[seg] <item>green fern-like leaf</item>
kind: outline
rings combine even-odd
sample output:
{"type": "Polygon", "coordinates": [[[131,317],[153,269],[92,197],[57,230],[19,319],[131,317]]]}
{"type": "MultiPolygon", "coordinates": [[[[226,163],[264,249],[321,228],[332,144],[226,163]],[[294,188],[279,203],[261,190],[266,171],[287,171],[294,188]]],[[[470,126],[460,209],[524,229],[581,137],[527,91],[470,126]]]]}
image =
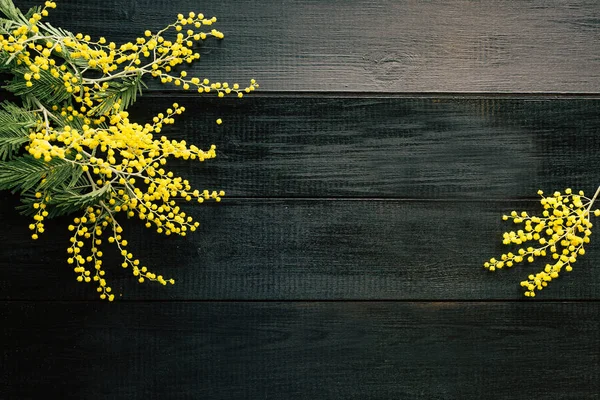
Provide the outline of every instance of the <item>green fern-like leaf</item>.
{"type": "Polygon", "coordinates": [[[81,169],[72,163],[60,160],[62,162],[51,162],[44,180],[40,182],[38,190],[44,190],[56,187],[65,187],[69,186],[71,182],[76,181],[80,175],[81,169]]]}
{"type": "Polygon", "coordinates": [[[25,192],[34,188],[39,187],[44,188],[56,184],[68,184],[67,180],[72,176],[74,167],[69,163],[61,159],[55,158],[48,163],[41,159],[36,159],[32,156],[28,154],[9,161],[0,161],[0,190],[7,190],[25,192]],[[45,184],[40,182],[46,177],[45,184]]]}
{"type": "Polygon", "coordinates": [[[24,144],[28,142],[29,129],[36,125],[35,117],[28,111],[9,102],[5,102],[1,105],[0,114],[0,160],[3,161],[13,158],[24,144]]]}
{"type": "Polygon", "coordinates": [[[12,20],[3,18],[0,18],[0,33],[3,34],[9,34],[11,28],[13,27],[14,23],[12,20]]]}
{"type": "MultiPolygon", "coordinates": [[[[90,206],[98,205],[100,201],[104,200],[107,197],[108,189],[107,185],[87,193],[82,193],[77,190],[64,189],[56,190],[57,188],[50,193],[47,193],[47,197],[51,200],[43,202],[47,205],[45,209],[48,213],[48,218],[52,218],[71,214],[77,212],[90,206]]],[[[29,192],[21,195],[21,204],[15,208],[20,214],[31,217],[38,213],[38,209],[34,208],[34,203],[39,203],[40,199],[35,197],[33,192],[29,192]]]]}
{"type": "Polygon", "coordinates": [[[3,161],[11,159],[28,140],[26,136],[20,135],[8,136],[4,136],[0,130],[0,160],[3,161]]]}
{"type": "Polygon", "coordinates": [[[111,110],[116,103],[120,100],[120,109],[122,110],[127,108],[136,101],[137,95],[142,95],[142,87],[147,88],[140,76],[133,79],[125,79],[121,82],[114,82],[103,92],[98,93],[98,98],[103,101],[91,109],[94,115],[101,115],[111,110]]]}
{"type": "Polygon", "coordinates": [[[109,186],[101,186],[103,187],[82,194],[79,190],[66,189],[51,196],[48,206],[49,217],[52,217],[70,214],[86,208],[90,206],[98,205],[102,200],[106,199],[109,192],[109,186]]]}
{"type": "Polygon", "coordinates": [[[20,11],[14,4],[12,0],[0,0],[0,12],[10,19],[13,20],[19,20],[22,15],[20,11]]]}
{"type": "Polygon", "coordinates": [[[27,101],[28,98],[34,98],[43,104],[50,105],[59,104],[64,101],[71,98],[71,94],[66,89],[63,81],[51,75],[49,71],[43,70],[39,70],[40,80],[33,80],[33,85],[28,87],[22,76],[13,78],[4,88],[18,96],[22,96],[25,104],[34,108],[34,104],[29,104],[27,101]]]}

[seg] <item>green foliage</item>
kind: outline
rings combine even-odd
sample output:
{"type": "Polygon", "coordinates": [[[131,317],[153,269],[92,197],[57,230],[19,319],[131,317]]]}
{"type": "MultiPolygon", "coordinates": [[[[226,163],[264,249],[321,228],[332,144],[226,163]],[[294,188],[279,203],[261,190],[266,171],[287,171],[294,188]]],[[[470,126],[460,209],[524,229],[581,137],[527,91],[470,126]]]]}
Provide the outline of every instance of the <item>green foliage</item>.
{"type": "Polygon", "coordinates": [[[35,117],[30,113],[10,102],[4,102],[0,107],[0,161],[5,161],[14,157],[19,151],[23,144],[28,142],[29,129],[36,125],[35,117]]]}
{"type": "Polygon", "coordinates": [[[64,183],[65,177],[73,175],[73,167],[68,163],[61,159],[56,158],[46,163],[43,159],[36,159],[30,155],[24,155],[13,160],[0,162],[0,190],[11,190],[14,192],[25,192],[38,187],[43,188],[59,183],[64,183]],[[40,182],[46,178],[45,183],[40,182]]]}
{"type": "Polygon", "coordinates": [[[61,215],[67,215],[79,210],[84,209],[89,206],[97,205],[108,197],[109,186],[105,186],[83,193],[79,190],[71,189],[66,189],[50,197],[50,199],[47,204],[49,209],[49,217],[53,217],[61,215]]]}
{"type": "Polygon", "coordinates": [[[103,101],[95,106],[92,110],[93,115],[102,115],[110,111],[113,106],[119,101],[120,106],[119,109],[122,110],[126,109],[137,100],[137,94],[142,95],[142,87],[148,88],[142,80],[142,76],[138,75],[135,79],[125,79],[121,82],[113,82],[105,91],[98,93],[97,97],[103,101]]]}
{"type": "Polygon", "coordinates": [[[70,99],[71,95],[65,88],[63,83],[60,79],[53,76],[47,71],[40,69],[39,76],[40,74],[39,84],[28,87],[25,80],[20,76],[16,75],[4,88],[18,96],[22,97],[26,105],[32,109],[35,105],[33,98],[44,104],[59,104],[65,100],[70,99]]]}
{"type": "MultiPolygon", "coordinates": [[[[62,187],[51,187],[46,194],[47,201],[45,203],[48,214],[47,218],[53,218],[58,216],[69,215],[87,207],[96,205],[107,198],[109,190],[110,189],[106,186],[90,191],[84,191],[82,187],[76,188],[62,187]]],[[[15,207],[22,214],[28,216],[34,216],[38,211],[32,206],[40,200],[31,194],[23,194],[21,198],[22,205],[15,207]]]]}
{"type": "Polygon", "coordinates": [[[0,0],[0,12],[2,12],[5,16],[9,18],[9,20],[20,20],[22,16],[22,15],[19,9],[15,7],[14,3],[10,0],[0,0]]]}

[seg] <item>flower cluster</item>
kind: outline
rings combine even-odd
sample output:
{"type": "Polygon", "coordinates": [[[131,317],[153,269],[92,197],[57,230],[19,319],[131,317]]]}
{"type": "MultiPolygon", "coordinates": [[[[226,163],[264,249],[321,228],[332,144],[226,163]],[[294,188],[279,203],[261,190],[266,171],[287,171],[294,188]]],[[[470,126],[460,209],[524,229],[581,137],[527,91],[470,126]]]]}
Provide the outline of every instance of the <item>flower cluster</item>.
{"type": "Polygon", "coordinates": [[[6,37],[0,34],[0,48],[21,66],[20,72],[27,88],[23,93],[32,93],[36,84],[55,91],[63,90],[73,95],[73,99],[79,104],[79,110],[89,115],[102,114],[107,110],[102,105],[108,96],[115,96],[110,84],[116,80],[139,82],[142,77],[147,74],[160,79],[163,84],[171,83],[185,90],[193,88],[200,93],[216,91],[220,97],[234,92],[239,98],[259,87],[255,80],[251,80],[250,85],[243,88],[237,83],[212,82],[207,78],[189,77],[185,70],[175,73],[174,68],[181,64],[190,64],[200,58],[200,53],[194,50],[195,43],[206,39],[210,36],[220,39],[224,38],[224,34],[214,28],[207,31],[201,31],[216,22],[216,17],[205,18],[203,14],[190,13],[186,18],[180,13],[177,21],[154,33],[148,30],[134,41],[118,45],[102,37],[95,41],[88,35],[67,33],[41,21],[48,13],[48,9],[55,8],[57,3],[46,1],[44,8],[32,14],[28,21],[16,24],[6,37]],[[173,37],[169,40],[170,33],[173,37]]]}
{"type": "MultiPolygon", "coordinates": [[[[531,216],[525,211],[520,213],[513,211],[508,215],[503,215],[503,220],[511,220],[516,224],[521,225],[522,229],[503,233],[503,244],[522,246],[515,252],[510,252],[501,255],[500,259],[492,258],[484,263],[484,267],[490,271],[511,267],[518,263],[525,262],[531,263],[540,257],[550,256],[552,261],[546,264],[543,270],[535,274],[530,274],[527,280],[522,281],[521,285],[525,290],[524,294],[528,297],[534,297],[537,291],[542,290],[554,279],[558,278],[563,270],[569,272],[573,270],[573,265],[577,260],[578,256],[585,254],[584,245],[590,242],[592,224],[589,220],[593,204],[600,192],[599,187],[592,199],[587,198],[582,190],[575,194],[571,189],[567,189],[562,193],[557,191],[550,196],[545,196],[541,190],[537,193],[542,197],[540,202],[544,209],[542,216],[531,216]]],[[[592,211],[595,216],[600,216],[600,209],[592,211]]]]}
{"type": "Polygon", "coordinates": [[[105,278],[102,244],[114,244],[122,257],[122,267],[130,269],[139,282],[154,281],[164,285],[175,281],[152,272],[129,251],[118,216],[136,218],[159,234],[184,236],[196,230],[200,224],[181,209],[176,200],[203,202],[207,200],[221,201],[224,191],[194,189],[188,181],[165,168],[168,160],[174,158],[202,162],[216,157],[216,146],[204,150],[183,141],[171,140],[160,133],[186,108],[176,103],[144,125],[130,120],[128,109],[144,85],[142,78],[148,74],[165,84],[173,84],[185,90],[193,89],[200,93],[215,92],[220,98],[231,93],[240,98],[259,87],[254,79],[243,89],[238,83],[212,82],[207,77],[189,77],[185,70],[176,71],[181,64],[188,64],[200,59],[194,45],[211,37],[222,39],[224,34],[211,27],[217,20],[191,11],[187,16],[180,14],[175,22],[156,32],[148,30],[134,41],[118,45],[103,38],[94,41],[90,36],[55,28],[43,20],[56,5],[52,0],[23,14],[8,0],[0,2],[0,11],[7,17],[0,28],[0,69],[13,74],[13,80],[5,87],[23,98],[23,107],[3,103],[4,111],[0,110],[0,177],[0,189],[21,190],[25,213],[34,217],[30,227],[34,239],[44,232],[44,219],[59,215],[78,213],[68,228],[72,233],[67,260],[73,267],[79,282],[94,282],[102,299],[114,300],[114,293],[105,278]]]}
{"type": "MultiPolygon", "coordinates": [[[[220,201],[224,191],[193,190],[188,181],[163,168],[169,157],[195,160],[199,162],[216,157],[214,144],[207,150],[202,150],[193,145],[188,146],[184,141],[168,140],[165,136],[155,139],[151,133],[160,131],[162,126],[174,123],[173,116],[184,111],[183,107],[174,102],[173,107],[154,117],[152,124],[141,125],[130,122],[127,111],[116,112],[109,121],[99,120],[94,123],[81,114],[66,108],[53,110],[79,121],[80,130],[67,125],[57,128],[45,123],[41,124],[39,131],[30,133],[30,142],[26,149],[36,159],[43,158],[46,162],[58,157],[81,169],[88,179],[92,193],[101,193],[97,206],[87,208],[84,215],[73,220],[75,224],[68,228],[74,232],[68,252],[70,256],[68,262],[76,265],[75,272],[79,273],[78,281],[90,282],[90,270],[85,268],[86,263],[92,263],[96,272],[93,278],[98,283],[102,298],[112,298],[103,276],[100,246],[104,230],[109,227],[113,234],[106,241],[116,244],[124,258],[122,267],[131,267],[141,283],[146,279],[166,284],[164,279],[147,271],[146,267],[138,268],[139,260],[133,260],[130,252],[126,251],[127,241],[121,238],[122,229],[115,218],[117,213],[125,213],[127,217],[136,217],[145,222],[145,226],[167,236],[173,234],[183,236],[196,230],[198,224],[177,206],[175,199],[194,200],[201,203],[209,199],[220,201]],[[90,255],[84,258],[81,254],[85,238],[90,244],[90,255]]],[[[44,210],[53,197],[36,192],[36,198],[46,197],[33,206],[41,211],[35,216],[34,239],[43,231],[44,210]]],[[[51,113],[45,109],[42,113],[51,113]]]]}

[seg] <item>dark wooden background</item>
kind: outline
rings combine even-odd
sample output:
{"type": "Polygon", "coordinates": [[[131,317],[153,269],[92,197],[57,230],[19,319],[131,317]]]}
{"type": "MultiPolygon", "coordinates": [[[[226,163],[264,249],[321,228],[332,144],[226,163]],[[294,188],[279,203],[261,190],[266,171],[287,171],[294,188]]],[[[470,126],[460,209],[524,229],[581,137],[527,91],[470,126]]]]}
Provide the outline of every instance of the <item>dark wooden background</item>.
{"type": "MultiPolygon", "coordinates": [[[[18,199],[3,192],[0,198],[0,330],[1,336],[0,399],[578,399],[600,399],[600,240],[594,239],[572,273],[564,275],[532,301],[524,301],[518,282],[541,267],[537,263],[490,275],[480,266],[485,259],[502,253],[501,232],[510,227],[498,218],[511,209],[537,210],[536,190],[549,192],[571,187],[592,193],[600,183],[600,4],[595,0],[470,1],[248,0],[203,2],[188,0],[62,0],[49,19],[56,25],[117,41],[131,40],[147,29],[156,30],[189,10],[217,16],[226,40],[206,42],[203,58],[189,74],[244,83],[254,76],[261,84],[260,91],[243,99],[199,97],[153,83],[132,111],[142,121],[176,100],[188,110],[168,133],[199,145],[218,144],[218,158],[204,164],[180,163],[173,167],[200,188],[221,188],[229,194],[222,203],[187,207],[202,223],[202,229],[191,237],[164,239],[134,223],[126,226],[132,249],[150,265],[179,281],[175,286],[140,285],[117,265],[109,273],[119,300],[111,304],[97,300],[93,287],[78,283],[66,261],[68,219],[55,220],[39,242],[29,240],[28,220],[13,212],[18,199]]],[[[43,0],[16,2],[24,9],[43,0]]]]}

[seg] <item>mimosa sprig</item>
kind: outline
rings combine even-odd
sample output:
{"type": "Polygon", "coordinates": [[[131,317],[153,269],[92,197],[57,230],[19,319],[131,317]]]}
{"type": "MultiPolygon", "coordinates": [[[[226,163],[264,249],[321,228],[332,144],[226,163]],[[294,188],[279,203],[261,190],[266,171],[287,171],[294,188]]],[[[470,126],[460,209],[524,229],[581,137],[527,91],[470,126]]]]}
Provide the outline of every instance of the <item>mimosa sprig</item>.
{"type": "Polygon", "coordinates": [[[559,277],[562,272],[571,272],[578,257],[585,254],[584,245],[589,243],[593,225],[590,220],[591,215],[600,216],[600,209],[592,210],[594,204],[600,194],[600,186],[591,198],[586,197],[583,191],[575,192],[569,188],[562,193],[558,191],[549,196],[545,196],[541,190],[537,192],[541,197],[540,202],[544,209],[541,216],[531,216],[525,211],[520,213],[513,211],[508,215],[502,216],[503,220],[511,220],[522,228],[515,231],[505,232],[503,236],[503,244],[521,246],[516,251],[503,254],[498,258],[492,258],[484,263],[484,267],[490,271],[513,267],[516,264],[523,262],[533,263],[539,257],[550,257],[551,261],[545,264],[544,269],[535,274],[530,274],[527,280],[522,281],[521,285],[525,290],[524,294],[528,297],[535,297],[537,291],[544,289],[550,282],[559,277]]]}
{"type": "Polygon", "coordinates": [[[101,298],[112,301],[115,296],[105,277],[102,246],[107,242],[115,245],[122,258],[122,267],[130,269],[139,282],[156,281],[164,285],[175,281],[149,271],[128,249],[119,218],[137,218],[160,234],[184,236],[198,227],[198,223],[177,205],[175,198],[201,203],[207,200],[221,201],[224,191],[192,188],[189,181],[166,169],[167,160],[174,158],[203,162],[216,156],[214,144],[204,150],[183,141],[170,140],[160,133],[164,127],[174,123],[175,117],[186,110],[176,103],[147,123],[132,122],[127,109],[142,92],[146,75],[157,78],[160,82],[203,93],[215,92],[220,97],[233,93],[240,98],[259,87],[253,79],[244,89],[238,83],[212,82],[206,77],[189,77],[185,70],[176,71],[181,65],[196,62],[200,57],[194,44],[210,37],[222,39],[224,34],[211,27],[217,20],[192,11],[186,16],[179,14],[175,22],[156,32],[148,30],[134,41],[118,45],[101,37],[94,40],[89,36],[54,27],[43,20],[56,5],[52,0],[23,14],[10,0],[0,1],[0,71],[13,77],[2,87],[22,99],[20,104],[4,101],[0,107],[0,188],[20,193],[23,205],[18,210],[34,219],[30,227],[33,240],[45,231],[45,220],[60,215],[77,214],[68,228],[72,233],[66,261],[74,267],[79,282],[94,282],[101,298]]]}

